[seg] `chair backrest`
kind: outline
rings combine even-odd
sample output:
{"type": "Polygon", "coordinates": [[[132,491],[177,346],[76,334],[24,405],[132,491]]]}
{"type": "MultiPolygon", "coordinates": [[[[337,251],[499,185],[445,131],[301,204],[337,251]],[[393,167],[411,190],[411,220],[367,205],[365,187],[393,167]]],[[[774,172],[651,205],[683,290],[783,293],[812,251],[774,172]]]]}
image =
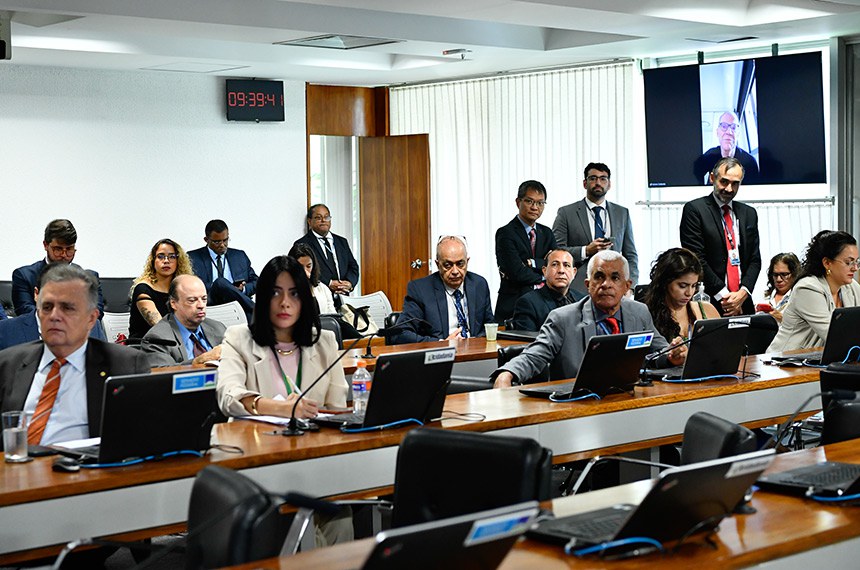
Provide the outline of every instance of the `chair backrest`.
{"type": "Polygon", "coordinates": [[[14,308],[12,300],[12,282],[9,280],[0,280],[0,302],[7,316],[11,318],[15,316],[14,308]]]}
{"type": "Polygon", "coordinates": [[[102,324],[104,329],[107,342],[115,343],[120,339],[119,335],[123,335],[123,338],[127,338],[129,334],[129,313],[119,313],[105,312],[102,320],[102,324]]]}
{"type": "Polygon", "coordinates": [[[240,564],[277,556],[280,552],[287,530],[276,503],[258,484],[237,472],[215,465],[209,465],[197,474],[192,488],[188,516],[188,532],[186,554],[186,569],[193,570],[215,568],[240,564]]]}
{"type": "MultiPolygon", "coordinates": [[[[520,344],[518,345],[514,345],[499,347],[497,351],[497,363],[500,368],[502,366],[520,354],[529,344],[520,344]]],[[[550,374],[549,367],[545,366],[543,370],[539,374],[532,378],[519,380],[525,384],[532,383],[545,382],[550,380],[550,374]]]]}
{"type": "Polygon", "coordinates": [[[319,316],[322,329],[334,332],[339,350],[343,348],[343,343],[340,323],[336,316],[332,315],[324,314],[319,316]]]}
{"type": "Polygon", "coordinates": [[[108,312],[117,313],[129,313],[131,306],[131,288],[134,281],[134,277],[100,277],[99,281],[101,288],[104,301],[104,310],[108,312]]]}
{"type": "Polygon", "coordinates": [[[641,284],[634,286],[634,291],[633,295],[635,300],[640,302],[644,302],[644,299],[650,285],[650,284],[641,284]]]}
{"type": "Polygon", "coordinates": [[[747,336],[747,350],[749,355],[764,354],[779,330],[779,324],[773,316],[765,313],[750,316],[750,324],[747,336]]]}
{"type": "Polygon", "coordinates": [[[221,322],[226,327],[237,325],[247,324],[247,316],[241,305],[238,301],[233,301],[220,305],[216,305],[208,306],[206,310],[207,318],[221,322]]]}
{"type": "MultiPolygon", "coordinates": [[[[828,392],[836,389],[849,390],[857,392],[860,391],[860,368],[857,364],[839,363],[834,363],[821,370],[819,383],[821,392],[828,392]]],[[[828,396],[822,395],[822,409],[826,411],[830,405],[832,399],[828,396]]]]}
{"type": "Polygon", "coordinates": [[[824,410],[824,424],[820,444],[824,445],[853,439],[860,438],[860,402],[844,401],[835,400],[831,402],[824,410]]]}
{"type": "Polygon", "coordinates": [[[392,526],[397,527],[462,515],[532,500],[549,500],[551,492],[551,475],[552,453],[532,439],[428,428],[411,430],[402,441],[398,453],[396,469],[392,526]]]}
{"type": "Polygon", "coordinates": [[[369,314],[372,318],[377,327],[383,326],[386,318],[392,311],[391,303],[383,291],[378,291],[367,295],[343,297],[342,301],[351,305],[356,308],[367,306],[369,314]]]}
{"type": "MultiPolygon", "coordinates": [[[[394,327],[397,321],[401,314],[401,311],[395,311],[388,314],[385,318],[384,323],[384,327],[387,328],[394,327]]],[[[395,344],[394,343],[395,334],[385,334],[385,345],[395,344]]]]}
{"type": "Polygon", "coordinates": [[[710,460],[728,457],[757,450],[755,434],[745,427],[705,412],[697,412],[688,419],[685,426],[681,451],[680,464],[685,465],[710,460]]]}

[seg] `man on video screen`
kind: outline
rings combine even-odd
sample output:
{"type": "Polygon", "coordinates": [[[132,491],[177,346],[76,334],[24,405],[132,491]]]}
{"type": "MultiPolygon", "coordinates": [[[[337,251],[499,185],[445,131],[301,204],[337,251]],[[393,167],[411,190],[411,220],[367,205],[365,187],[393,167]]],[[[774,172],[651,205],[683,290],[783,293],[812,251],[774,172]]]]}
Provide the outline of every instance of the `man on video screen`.
{"type": "Polygon", "coordinates": [[[734,157],[743,166],[745,173],[744,181],[747,183],[756,181],[760,175],[758,165],[752,155],[737,146],[737,130],[740,126],[737,115],[731,111],[726,111],[720,117],[715,130],[718,146],[709,149],[694,162],[694,172],[697,179],[707,185],[711,183],[707,176],[721,158],[734,157]]]}

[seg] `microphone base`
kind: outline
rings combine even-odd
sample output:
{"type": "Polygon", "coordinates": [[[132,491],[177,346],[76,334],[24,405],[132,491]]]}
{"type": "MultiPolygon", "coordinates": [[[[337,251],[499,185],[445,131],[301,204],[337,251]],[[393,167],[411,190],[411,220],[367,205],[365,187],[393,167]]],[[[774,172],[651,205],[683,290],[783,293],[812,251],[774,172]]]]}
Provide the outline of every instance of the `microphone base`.
{"type": "Polygon", "coordinates": [[[367,353],[360,356],[361,359],[374,359],[377,357],[369,351],[367,353]]]}
{"type": "Polygon", "coordinates": [[[290,436],[301,436],[305,435],[306,431],[300,428],[296,427],[288,427],[283,429],[280,433],[280,435],[289,437],[290,436]]]}

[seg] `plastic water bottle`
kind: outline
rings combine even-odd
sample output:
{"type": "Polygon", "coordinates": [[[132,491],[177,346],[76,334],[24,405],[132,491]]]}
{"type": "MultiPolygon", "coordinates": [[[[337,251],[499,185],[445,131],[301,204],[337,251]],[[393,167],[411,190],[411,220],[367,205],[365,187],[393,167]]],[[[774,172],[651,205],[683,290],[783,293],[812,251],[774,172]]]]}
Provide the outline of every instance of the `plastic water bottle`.
{"type": "Polygon", "coordinates": [[[372,383],[372,377],[370,373],[366,368],[367,364],[364,360],[358,360],[357,364],[357,368],[352,377],[353,405],[354,413],[360,414],[364,414],[366,410],[372,383]]]}
{"type": "Polygon", "coordinates": [[[705,291],[703,282],[699,282],[697,291],[692,298],[692,302],[696,303],[700,302],[705,303],[710,303],[710,297],[705,291]]]}

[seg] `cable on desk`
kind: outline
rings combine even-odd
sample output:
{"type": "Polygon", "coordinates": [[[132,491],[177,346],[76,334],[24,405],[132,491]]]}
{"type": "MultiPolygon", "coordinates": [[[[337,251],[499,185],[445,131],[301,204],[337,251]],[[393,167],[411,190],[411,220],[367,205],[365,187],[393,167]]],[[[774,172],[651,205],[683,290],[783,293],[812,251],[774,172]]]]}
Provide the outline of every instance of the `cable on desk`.
{"type": "Polygon", "coordinates": [[[121,467],[139,464],[149,461],[157,460],[180,455],[191,455],[197,457],[204,457],[201,452],[193,450],[180,450],[153,455],[121,462],[107,463],[80,463],[82,468],[92,469],[103,468],[121,467]]]}
{"type": "Polygon", "coordinates": [[[723,374],[689,379],[670,379],[664,376],[664,377],[658,380],[668,383],[694,383],[707,381],[717,379],[725,379],[740,380],[736,375],[723,374]]]}
{"type": "Polygon", "coordinates": [[[211,446],[207,449],[207,453],[212,450],[218,450],[227,453],[240,454],[244,454],[244,449],[238,446],[222,444],[216,444],[211,446]]]}
{"type": "Polygon", "coordinates": [[[581,557],[595,553],[602,554],[607,550],[612,548],[634,544],[645,544],[650,547],[640,552],[637,548],[629,556],[635,556],[652,552],[655,548],[663,553],[664,549],[660,542],[650,537],[630,537],[607,542],[579,549],[574,549],[572,545],[575,541],[575,539],[566,545],[564,549],[566,554],[581,557]]]}
{"type": "Polygon", "coordinates": [[[414,423],[422,427],[424,423],[414,418],[410,418],[401,420],[377,426],[357,428],[340,427],[340,431],[344,433],[362,433],[374,431],[381,431],[389,428],[402,426],[410,423],[414,423]]]}
{"type": "Polygon", "coordinates": [[[464,413],[447,410],[443,410],[442,414],[450,414],[440,416],[440,417],[431,419],[430,421],[437,421],[447,419],[474,422],[480,422],[486,420],[486,416],[487,415],[475,412],[468,412],[464,413]]]}
{"type": "Polygon", "coordinates": [[[812,494],[807,496],[815,501],[824,502],[836,502],[851,501],[860,499],[860,494],[856,494],[839,496],[824,496],[812,494]]]}
{"type": "Polygon", "coordinates": [[[851,354],[854,349],[858,349],[858,358],[854,360],[856,361],[860,360],[860,346],[855,345],[848,349],[845,359],[842,361],[842,365],[848,362],[851,354]]]}
{"type": "Polygon", "coordinates": [[[589,391],[589,392],[580,396],[565,399],[561,398],[557,398],[554,393],[550,395],[549,400],[553,402],[561,403],[579,401],[586,399],[591,398],[599,400],[602,399],[597,394],[589,391]]]}

